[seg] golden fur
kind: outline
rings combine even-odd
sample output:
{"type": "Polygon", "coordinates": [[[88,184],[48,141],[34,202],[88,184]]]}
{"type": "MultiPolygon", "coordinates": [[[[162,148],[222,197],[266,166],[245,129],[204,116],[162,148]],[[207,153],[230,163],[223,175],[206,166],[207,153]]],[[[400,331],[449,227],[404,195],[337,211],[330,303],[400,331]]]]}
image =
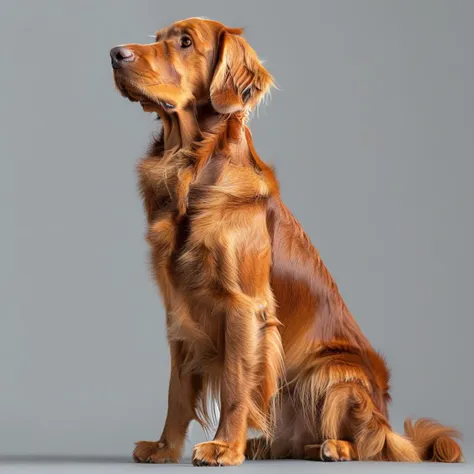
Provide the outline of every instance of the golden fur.
{"type": "Polygon", "coordinates": [[[126,98],[140,103],[146,111],[157,112],[162,121],[162,131],[138,166],[139,184],[148,221],[147,239],[151,249],[151,269],[162,294],[167,316],[167,331],[171,356],[168,415],[160,441],[139,441],[133,454],[136,462],[176,462],[180,459],[189,422],[196,419],[206,428],[212,415],[207,409],[209,397],[220,402],[220,417],[215,439],[195,446],[192,459],[195,465],[238,465],[246,458],[301,458],[322,460],[461,461],[462,452],[454,439],[459,433],[429,420],[407,421],[405,437],[393,432],[388,421],[389,373],[382,357],[373,350],[344,303],[336,285],[304,231],[280,198],[279,185],[272,170],[257,156],[247,124],[249,114],[271,88],[273,80],[239,30],[228,28],[218,22],[192,18],[158,31],[155,43],[145,45],[131,44],[111,51],[116,86],[126,98]],[[261,438],[247,440],[247,428],[261,429],[261,438]]]}

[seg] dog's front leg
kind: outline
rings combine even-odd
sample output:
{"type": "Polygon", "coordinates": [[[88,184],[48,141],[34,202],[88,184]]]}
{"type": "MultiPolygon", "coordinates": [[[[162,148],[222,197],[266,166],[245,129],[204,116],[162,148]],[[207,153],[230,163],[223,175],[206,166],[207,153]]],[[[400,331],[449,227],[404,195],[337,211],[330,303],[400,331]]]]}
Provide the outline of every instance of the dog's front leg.
{"type": "Polygon", "coordinates": [[[154,463],[169,463],[178,462],[182,454],[189,422],[195,417],[195,408],[201,388],[201,377],[190,373],[182,373],[181,369],[183,364],[184,357],[183,350],[183,342],[170,341],[171,361],[171,371],[169,384],[168,405],[168,411],[164,428],[159,441],[137,441],[133,456],[135,462],[154,463]]]}
{"type": "Polygon", "coordinates": [[[255,387],[257,376],[256,372],[258,363],[257,352],[259,321],[261,305],[254,299],[242,294],[229,296],[226,300],[225,321],[225,351],[220,393],[220,422],[214,440],[196,445],[193,451],[193,464],[198,465],[238,465],[243,462],[246,444],[247,423],[252,394],[255,387]]]}

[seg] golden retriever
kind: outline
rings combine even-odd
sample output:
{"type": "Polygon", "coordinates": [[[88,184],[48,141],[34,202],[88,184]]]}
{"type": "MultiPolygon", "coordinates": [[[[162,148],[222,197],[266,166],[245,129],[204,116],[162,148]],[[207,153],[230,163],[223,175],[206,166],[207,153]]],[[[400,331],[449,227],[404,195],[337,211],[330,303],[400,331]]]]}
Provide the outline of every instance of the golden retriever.
{"type": "Polygon", "coordinates": [[[459,432],[428,419],[405,423],[405,437],[393,432],[388,420],[389,373],[383,358],[371,347],[346,306],[335,283],[306,234],[281,199],[275,172],[256,154],[248,124],[249,115],[273,85],[272,77],[238,29],[213,21],[191,17],[158,31],[154,43],[121,45],[110,50],[116,88],[127,98],[140,103],[145,111],[157,112],[162,121],[162,131],[138,165],[139,185],[148,221],[147,239],[151,249],[151,267],[164,301],[171,358],[168,411],[163,433],[158,441],[138,441],[133,456],[136,462],[178,462],[182,453],[188,426],[192,419],[208,427],[211,415],[207,407],[211,398],[218,401],[221,410],[215,439],[193,447],[194,465],[239,465],[246,459],[289,458],[331,461],[366,460],[459,462],[463,455],[455,439],[459,432]],[[259,429],[262,436],[247,440],[248,428],[259,429]]]}

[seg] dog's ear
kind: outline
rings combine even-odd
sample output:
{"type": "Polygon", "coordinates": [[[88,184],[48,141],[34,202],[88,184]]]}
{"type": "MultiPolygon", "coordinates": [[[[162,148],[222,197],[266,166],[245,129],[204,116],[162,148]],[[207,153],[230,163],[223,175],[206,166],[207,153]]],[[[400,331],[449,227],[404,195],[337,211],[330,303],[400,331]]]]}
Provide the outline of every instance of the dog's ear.
{"type": "Polygon", "coordinates": [[[243,30],[226,28],[219,33],[219,47],[217,60],[210,88],[211,103],[216,111],[223,114],[228,114],[240,111],[253,109],[269,90],[273,83],[273,78],[263,66],[257,55],[245,39],[240,36],[243,30]]]}

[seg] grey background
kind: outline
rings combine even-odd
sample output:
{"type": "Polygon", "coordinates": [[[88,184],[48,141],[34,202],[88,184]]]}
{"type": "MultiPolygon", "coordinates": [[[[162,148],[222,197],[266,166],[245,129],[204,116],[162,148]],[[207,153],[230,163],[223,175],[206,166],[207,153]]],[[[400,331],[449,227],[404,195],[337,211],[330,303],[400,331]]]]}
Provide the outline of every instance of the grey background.
{"type": "MultiPolygon", "coordinates": [[[[386,355],[393,372],[391,420],[398,430],[406,416],[429,416],[461,428],[468,454],[474,441],[472,332],[474,328],[472,297],[473,280],[474,64],[474,2],[469,0],[327,1],[231,1],[3,0],[0,6],[0,37],[2,64],[0,79],[0,209],[2,226],[0,236],[0,455],[130,456],[134,440],[158,438],[165,418],[169,361],[165,337],[163,308],[148,272],[143,213],[136,190],[134,167],[158,124],[138,106],[122,99],[114,89],[107,51],[118,43],[152,41],[147,35],[177,19],[201,15],[247,29],[246,36],[277,79],[280,90],[274,90],[272,102],[250,123],[261,158],[276,165],[285,201],[301,221],[337,281],[345,299],[367,336],[386,355]]],[[[187,448],[204,437],[194,425],[187,448]]]]}

